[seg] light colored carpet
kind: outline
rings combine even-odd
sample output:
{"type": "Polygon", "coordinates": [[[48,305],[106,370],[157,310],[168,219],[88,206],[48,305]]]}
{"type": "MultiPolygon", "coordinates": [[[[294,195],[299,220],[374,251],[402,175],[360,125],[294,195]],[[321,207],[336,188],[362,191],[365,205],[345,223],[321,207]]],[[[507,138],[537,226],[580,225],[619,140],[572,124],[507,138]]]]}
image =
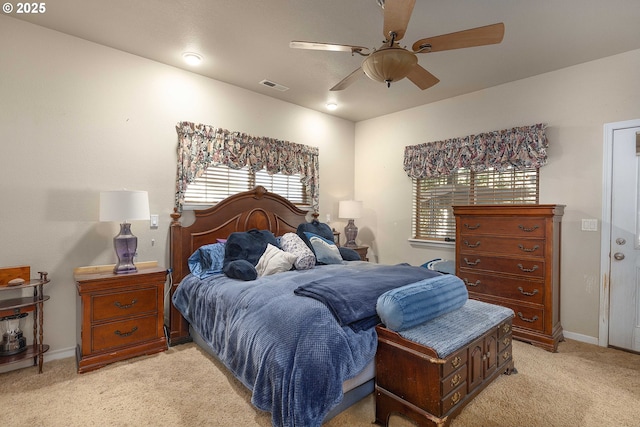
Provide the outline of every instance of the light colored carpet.
{"type": "MultiPolygon", "coordinates": [[[[38,375],[36,367],[0,374],[0,404],[3,426],[173,426],[270,427],[270,415],[256,410],[250,405],[250,393],[225,370],[223,366],[192,343],[170,348],[167,352],[113,364],[93,372],[77,375],[74,358],[45,363],[43,374],[38,375]]],[[[501,376],[487,388],[453,420],[452,427],[572,427],[621,426],[640,427],[640,355],[595,346],[573,341],[560,343],[559,352],[554,354],[520,342],[514,342],[514,359],[518,373],[510,376],[501,376]]],[[[371,395],[325,424],[329,427],[370,427],[374,417],[374,399],[371,395]]],[[[412,423],[401,417],[393,415],[389,424],[394,427],[413,427],[412,423]]]]}

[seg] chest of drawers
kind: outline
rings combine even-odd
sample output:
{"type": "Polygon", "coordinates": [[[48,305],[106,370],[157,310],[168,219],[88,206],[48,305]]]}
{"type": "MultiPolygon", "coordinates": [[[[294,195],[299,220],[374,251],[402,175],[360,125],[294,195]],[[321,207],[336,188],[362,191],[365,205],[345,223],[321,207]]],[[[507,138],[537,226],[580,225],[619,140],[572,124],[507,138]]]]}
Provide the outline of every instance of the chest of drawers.
{"type": "Polygon", "coordinates": [[[141,269],[135,273],[117,275],[112,273],[76,274],[75,278],[78,291],[80,310],[79,329],[79,342],[77,350],[78,373],[96,369],[113,362],[141,355],[164,351],[167,347],[164,331],[164,286],[166,278],[166,270],[159,268],[141,269]]]}
{"type": "Polygon", "coordinates": [[[456,274],[466,283],[470,298],[505,306],[514,310],[513,332],[514,338],[529,342],[550,351],[556,351],[558,343],[563,337],[560,319],[560,251],[561,221],[564,210],[564,205],[473,205],[453,207],[456,220],[456,274]]]}

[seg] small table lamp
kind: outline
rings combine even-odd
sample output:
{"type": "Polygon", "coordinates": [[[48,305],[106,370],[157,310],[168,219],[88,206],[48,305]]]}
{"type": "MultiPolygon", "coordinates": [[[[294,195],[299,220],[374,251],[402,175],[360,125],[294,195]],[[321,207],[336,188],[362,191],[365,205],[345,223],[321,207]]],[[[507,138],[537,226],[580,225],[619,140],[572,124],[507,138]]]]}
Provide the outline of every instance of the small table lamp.
{"type": "Polygon", "coordinates": [[[353,248],[357,246],[355,240],[357,236],[358,230],[357,226],[354,223],[354,219],[361,218],[362,208],[362,201],[347,200],[349,201],[339,201],[339,218],[348,219],[348,223],[345,227],[346,242],[344,246],[353,248]]]}
{"type": "Polygon", "coordinates": [[[114,274],[132,273],[138,271],[133,261],[137,248],[137,237],[131,234],[130,223],[127,221],[149,219],[150,215],[148,199],[148,193],[145,191],[134,191],[122,190],[120,191],[105,191],[100,193],[100,221],[116,221],[121,222],[120,227],[120,233],[113,238],[114,246],[118,261],[114,268],[114,274]]]}

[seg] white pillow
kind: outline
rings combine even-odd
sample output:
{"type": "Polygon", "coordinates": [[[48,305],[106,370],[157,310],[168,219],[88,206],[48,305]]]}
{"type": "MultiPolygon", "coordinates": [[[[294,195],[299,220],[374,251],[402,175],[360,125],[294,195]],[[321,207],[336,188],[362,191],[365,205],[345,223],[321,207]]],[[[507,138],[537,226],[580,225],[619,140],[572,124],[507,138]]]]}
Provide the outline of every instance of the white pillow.
{"type": "Polygon", "coordinates": [[[260,258],[256,266],[256,270],[259,277],[273,274],[290,270],[297,259],[296,255],[284,251],[268,243],[266,250],[260,258]]]}

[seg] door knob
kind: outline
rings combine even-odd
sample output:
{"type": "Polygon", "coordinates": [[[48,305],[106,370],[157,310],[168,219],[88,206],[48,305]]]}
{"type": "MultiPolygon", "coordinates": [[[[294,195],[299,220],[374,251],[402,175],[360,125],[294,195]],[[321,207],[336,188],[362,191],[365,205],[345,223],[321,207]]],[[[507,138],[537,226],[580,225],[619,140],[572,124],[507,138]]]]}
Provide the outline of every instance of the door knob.
{"type": "Polygon", "coordinates": [[[618,252],[614,254],[614,258],[617,260],[623,260],[625,257],[626,256],[622,253],[618,252]]]}

